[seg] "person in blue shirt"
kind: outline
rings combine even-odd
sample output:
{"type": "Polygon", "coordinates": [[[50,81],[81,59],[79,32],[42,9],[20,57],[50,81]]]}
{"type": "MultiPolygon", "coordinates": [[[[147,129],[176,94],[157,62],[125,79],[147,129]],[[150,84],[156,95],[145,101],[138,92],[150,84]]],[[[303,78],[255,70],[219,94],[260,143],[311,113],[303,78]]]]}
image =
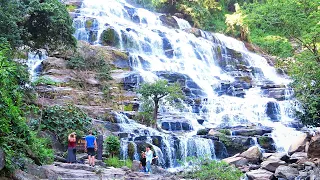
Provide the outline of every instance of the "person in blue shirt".
{"type": "Polygon", "coordinates": [[[95,136],[92,135],[92,131],[90,129],[89,133],[90,134],[85,137],[85,153],[86,151],[88,155],[89,165],[94,167],[95,165],[95,151],[97,151],[97,144],[95,136]]]}

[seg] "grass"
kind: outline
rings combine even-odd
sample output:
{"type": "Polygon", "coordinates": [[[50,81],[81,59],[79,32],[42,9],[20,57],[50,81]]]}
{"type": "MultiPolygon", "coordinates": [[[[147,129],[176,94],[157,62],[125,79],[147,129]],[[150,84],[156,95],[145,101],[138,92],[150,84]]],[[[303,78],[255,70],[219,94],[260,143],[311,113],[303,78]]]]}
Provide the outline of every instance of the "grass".
{"type": "Polygon", "coordinates": [[[44,76],[40,77],[35,81],[31,84],[34,86],[43,85],[50,85],[57,86],[60,84],[47,77],[42,77],[44,76]]]}
{"type": "Polygon", "coordinates": [[[121,160],[117,157],[111,157],[107,159],[106,158],[105,162],[107,166],[111,166],[116,168],[120,168],[124,166],[129,167],[127,168],[132,168],[132,161],[128,159],[126,160],[121,160]]]}

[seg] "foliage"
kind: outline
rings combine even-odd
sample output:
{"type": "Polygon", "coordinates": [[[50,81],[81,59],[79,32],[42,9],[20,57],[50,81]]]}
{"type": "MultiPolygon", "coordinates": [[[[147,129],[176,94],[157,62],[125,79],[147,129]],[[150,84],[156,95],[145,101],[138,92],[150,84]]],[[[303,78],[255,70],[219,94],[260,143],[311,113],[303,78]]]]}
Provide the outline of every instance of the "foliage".
{"type": "Polygon", "coordinates": [[[219,129],[218,132],[219,132],[226,135],[231,135],[231,134],[230,130],[226,129],[219,129]]]}
{"type": "Polygon", "coordinates": [[[17,48],[23,45],[27,45],[34,50],[43,48],[50,52],[57,50],[62,50],[66,47],[73,47],[76,45],[76,41],[73,35],[74,29],[72,26],[72,21],[67,11],[65,6],[61,4],[58,0],[48,0],[44,1],[32,0],[19,1],[11,0],[0,0],[0,37],[4,37],[10,43],[11,47],[17,48]]]}
{"type": "Polygon", "coordinates": [[[40,77],[33,82],[32,83],[33,86],[44,85],[51,85],[56,86],[60,83],[58,83],[47,77],[43,76],[40,77]]]}
{"type": "Polygon", "coordinates": [[[118,137],[113,135],[111,135],[107,137],[105,141],[106,152],[112,155],[111,156],[111,157],[118,156],[120,151],[120,141],[118,137]]]}
{"type": "Polygon", "coordinates": [[[133,104],[129,104],[127,105],[124,106],[124,111],[133,111],[133,104]]]}
{"type": "Polygon", "coordinates": [[[176,100],[180,98],[183,98],[183,93],[179,84],[176,83],[174,84],[169,85],[167,81],[165,80],[157,80],[156,82],[152,83],[146,83],[142,84],[140,88],[136,91],[142,95],[142,100],[147,101],[145,100],[150,99],[153,101],[153,105],[154,109],[153,110],[153,120],[157,121],[157,115],[159,107],[159,103],[161,99],[165,98],[167,101],[172,103],[172,104],[176,103],[175,99],[176,100]]]}
{"type": "Polygon", "coordinates": [[[77,51],[67,63],[67,66],[72,69],[84,71],[91,70],[97,71],[98,72],[97,77],[98,78],[103,81],[106,81],[111,79],[110,71],[111,69],[110,65],[107,60],[108,60],[108,55],[104,53],[102,49],[94,48],[89,45],[83,44],[82,44],[78,47],[77,51]]]}
{"type": "Polygon", "coordinates": [[[298,116],[304,124],[309,125],[320,126],[320,111],[319,113],[320,105],[320,62],[318,62],[316,57],[315,57],[309,52],[304,52],[296,57],[296,61],[291,63],[288,70],[293,80],[292,85],[295,89],[295,93],[297,97],[300,102],[300,104],[302,111],[297,111],[298,116]]]}
{"type": "Polygon", "coordinates": [[[43,110],[41,129],[45,130],[49,130],[57,135],[60,142],[66,142],[66,138],[68,134],[68,132],[76,130],[78,131],[87,132],[90,128],[91,124],[91,120],[82,110],[75,106],[70,104],[69,104],[65,106],[54,105],[56,106],[47,107],[47,108],[43,110]]]}
{"type": "Polygon", "coordinates": [[[120,168],[124,166],[125,166],[131,169],[132,167],[132,161],[129,159],[125,160],[121,160],[117,157],[110,157],[112,158],[107,158],[105,161],[105,162],[107,166],[111,166],[115,168],[120,168]]]}
{"type": "Polygon", "coordinates": [[[28,81],[28,74],[25,67],[11,60],[11,51],[8,44],[1,44],[0,47],[0,146],[4,151],[6,155],[6,162],[4,170],[1,173],[8,171],[12,171],[17,168],[23,168],[26,163],[34,162],[40,165],[41,164],[49,163],[53,158],[53,154],[52,150],[48,149],[47,143],[45,139],[37,138],[36,133],[31,130],[26,123],[25,112],[27,106],[30,106],[23,100],[29,95],[28,89],[24,86],[28,81]]]}
{"type": "Polygon", "coordinates": [[[220,180],[234,180],[239,179],[243,176],[242,172],[235,167],[229,165],[225,162],[221,161],[212,160],[201,158],[191,158],[191,160],[188,160],[188,164],[192,166],[191,171],[187,171],[183,173],[184,178],[187,178],[203,180],[211,179],[220,180]]]}

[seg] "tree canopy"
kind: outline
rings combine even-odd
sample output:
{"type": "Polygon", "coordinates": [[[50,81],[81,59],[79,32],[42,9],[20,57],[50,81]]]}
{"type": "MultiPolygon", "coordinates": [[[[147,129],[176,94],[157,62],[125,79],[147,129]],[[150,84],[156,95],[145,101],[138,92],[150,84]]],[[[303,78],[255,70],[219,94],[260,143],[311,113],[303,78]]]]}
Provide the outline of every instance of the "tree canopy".
{"type": "Polygon", "coordinates": [[[49,52],[67,47],[75,47],[76,41],[74,37],[73,38],[74,29],[72,25],[72,21],[66,9],[66,7],[57,0],[47,0],[43,1],[35,0],[25,0],[21,1],[13,0],[0,0],[0,37],[2,37],[2,41],[7,40],[13,48],[17,48],[26,45],[32,50],[45,49],[49,52]]]}

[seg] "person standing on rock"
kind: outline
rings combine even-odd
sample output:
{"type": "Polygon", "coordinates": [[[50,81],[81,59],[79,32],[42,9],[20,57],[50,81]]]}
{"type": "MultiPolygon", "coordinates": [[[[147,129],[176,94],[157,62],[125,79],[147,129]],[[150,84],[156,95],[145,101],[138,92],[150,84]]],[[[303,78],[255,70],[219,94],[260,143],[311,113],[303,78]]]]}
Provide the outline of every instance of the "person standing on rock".
{"type": "Polygon", "coordinates": [[[146,172],[146,156],[145,152],[142,151],[141,155],[140,164],[140,171],[142,172],[146,172]]]}
{"type": "Polygon", "coordinates": [[[66,159],[67,163],[75,163],[76,161],[76,133],[74,132],[68,135],[68,148],[67,161],[66,159]]]}
{"type": "Polygon", "coordinates": [[[153,158],[153,153],[150,146],[147,146],[146,149],[146,153],[145,151],[146,157],[146,172],[150,174],[151,172],[152,174],[151,165],[153,158]]]}
{"type": "Polygon", "coordinates": [[[89,133],[90,134],[85,137],[85,153],[86,151],[88,155],[89,165],[94,167],[95,165],[95,152],[97,149],[97,144],[95,136],[92,135],[92,131],[90,129],[89,133]]]}

